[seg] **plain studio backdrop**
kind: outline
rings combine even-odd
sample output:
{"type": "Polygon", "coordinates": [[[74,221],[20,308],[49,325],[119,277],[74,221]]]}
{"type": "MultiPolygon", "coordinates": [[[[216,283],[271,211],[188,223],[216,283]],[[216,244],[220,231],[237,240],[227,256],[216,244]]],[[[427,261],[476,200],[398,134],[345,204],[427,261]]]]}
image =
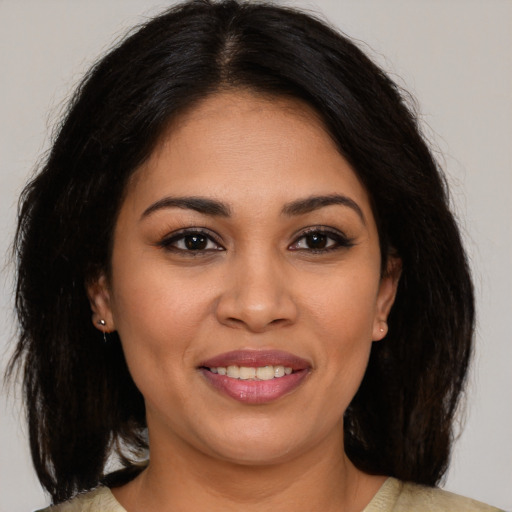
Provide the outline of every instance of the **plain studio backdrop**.
{"type": "MultiPolygon", "coordinates": [[[[477,297],[478,323],[475,354],[463,417],[465,427],[455,449],[444,488],[512,510],[512,150],[512,0],[290,0],[285,3],[314,10],[352,37],[403,86],[418,98],[423,126],[449,179],[453,205],[461,224],[474,273],[477,297]]],[[[66,100],[86,69],[130,28],[169,6],[171,2],[143,0],[0,0],[0,252],[7,257],[14,232],[17,197],[39,158],[49,146],[51,130],[59,118],[66,100]]],[[[0,512],[27,512],[43,506],[48,502],[32,470],[19,390],[3,388],[0,406],[0,512]]],[[[3,265],[0,294],[0,351],[3,369],[12,349],[14,329],[12,264],[3,265]]]]}

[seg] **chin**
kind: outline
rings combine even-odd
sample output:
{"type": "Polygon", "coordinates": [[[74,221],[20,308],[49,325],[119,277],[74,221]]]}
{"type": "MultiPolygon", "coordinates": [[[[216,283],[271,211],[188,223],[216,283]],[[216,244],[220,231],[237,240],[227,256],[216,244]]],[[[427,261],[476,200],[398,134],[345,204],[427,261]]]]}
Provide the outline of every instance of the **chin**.
{"type": "Polygon", "coordinates": [[[221,437],[214,442],[212,438],[209,439],[209,450],[217,457],[231,463],[247,466],[253,465],[258,466],[279,464],[284,463],[294,458],[300,453],[304,453],[308,449],[306,444],[311,444],[313,438],[290,427],[277,429],[261,426],[257,428],[253,423],[250,427],[246,425],[231,429],[224,429],[221,437]]]}
{"type": "Polygon", "coordinates": [[[292,459],[295,451],[290,445],[283,446],[283,444],[269,443],[265,446],[260,445],[252,442],[249,442],[242,445],[234,446],[223,450],[219,453],[219,457],[230,463],[245,466],[266,466],[284,463],[292,459]]]}

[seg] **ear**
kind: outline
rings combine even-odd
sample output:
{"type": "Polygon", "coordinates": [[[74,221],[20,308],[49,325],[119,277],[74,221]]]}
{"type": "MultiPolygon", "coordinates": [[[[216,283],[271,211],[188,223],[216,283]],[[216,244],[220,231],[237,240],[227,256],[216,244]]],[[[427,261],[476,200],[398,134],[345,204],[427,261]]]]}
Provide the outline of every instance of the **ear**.
{"type": "Polygon", "coordinates": [[[388,331],[387,319],[394,302],[402,269],[402,264],[401,259],[396,256],[389,256],[385,272],[381,279],[377,296],[376,307],[373,329],[373,341],[379,341],[385,337],[388,331]]]}
{"type": "Polygon", "coordinates": [[[92,281],[86,285],[86,288],[92,312],[92,322],[97,329],[105,333],[111,332],[115,330],[115,326],[111,306],[110,292],[105,274],[101,274],[100,277],[92,281]]]}

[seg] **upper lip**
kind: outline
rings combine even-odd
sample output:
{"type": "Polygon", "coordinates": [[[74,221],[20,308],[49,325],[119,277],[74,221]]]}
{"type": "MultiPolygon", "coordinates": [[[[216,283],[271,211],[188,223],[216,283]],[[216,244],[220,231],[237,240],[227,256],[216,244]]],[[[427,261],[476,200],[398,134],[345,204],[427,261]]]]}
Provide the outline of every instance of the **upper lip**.
{"type": "Polygon", "coordinates": [[[309,368],[312,366],[304,359],[296,355],[284,351],[276,350],[267,350],[261,349],[259,350],[236,350],[220,354],[202,362],[199,366],[211,368],[214,367],[225,367],[233,365],[251,367],[276,366],[282,366],[289,367],[296,371],[309,368]]]}

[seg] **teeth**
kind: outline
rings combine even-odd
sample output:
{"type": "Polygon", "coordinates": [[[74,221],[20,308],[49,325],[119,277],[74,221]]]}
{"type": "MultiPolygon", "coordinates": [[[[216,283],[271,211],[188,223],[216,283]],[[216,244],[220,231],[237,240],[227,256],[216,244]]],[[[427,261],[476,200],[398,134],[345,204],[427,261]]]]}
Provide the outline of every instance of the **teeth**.
{"type": "Polygon", "coordinates": [[[244,380],[270,380],[276,378],[280,378],[286,375],[290,375],[292,372],[292,367],[276,366],[272,366],[270,365],[262,367],[248,367],[231,365],[227,367],[213,367],[208,369],[214,374],[225,375],[232,378],[244,380]]]}
{"type": "Polygon", "coordinates": [[[240,367],[239,372],[239,378],[242,380],[254,379],[256,376],[256,368],[248,367],[240,367]]]}
{"type": "Polygon", "coordinates": [[[274,368],[274,377],[279,378],[279,377],[283,377],[285,374],[285,370],[283,366],[277,366],[275,367],[274,368]]]}
{"type": "Polygon", "coordinates": [[[260,380],[270,380],[274,378],[274,367],[272,366],[264,366],[266,367],[261,367],[257,368],[256,373],[256,377],[260,380]]]}
{"type": "Polygon", "coordinates": [[[233,365],[227,367],[227,376],[233,378],[237,378],[237,380],[240,376],[240,367],[233,365]]]}

